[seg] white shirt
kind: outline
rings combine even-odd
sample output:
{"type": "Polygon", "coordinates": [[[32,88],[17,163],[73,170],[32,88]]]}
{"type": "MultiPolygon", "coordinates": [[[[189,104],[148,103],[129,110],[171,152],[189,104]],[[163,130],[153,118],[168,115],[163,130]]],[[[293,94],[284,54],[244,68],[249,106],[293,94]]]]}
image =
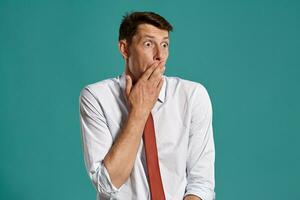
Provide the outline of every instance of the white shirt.
{"type": "MultiPolygon", "coordinates": [[[[214,146],[212,122],[212,108],[209,96],[205,88],[201,84],[176,77],[170,77],[164,76],[164,82],[157,101],[151,112],[153,116],[155,128],[160,170],[165,194],[167,200],[182,200],[185,195],[192,194],[198,196],[204,200],[211,200],[215,199],[214,185],[215,187],[214,174],[215,150],[214,146]]],[[[103,160],[108,151],[109,151],[127,118],[128,112],[126,105],[124,89],[125,89],[125,72],[123,74],[115,78],[108,79],[89,85],[82,89],[80,96],[80,120],[85,164],[88,173],[97,191],[97,200],[115,199],[126,200],[150,200],[150,196],[147,178],[147,172],[143,142],[142,138],[134,165],[129,178],[120,188],[116,188],[112,183],[108,172],[103,164],[103,160]]]]}

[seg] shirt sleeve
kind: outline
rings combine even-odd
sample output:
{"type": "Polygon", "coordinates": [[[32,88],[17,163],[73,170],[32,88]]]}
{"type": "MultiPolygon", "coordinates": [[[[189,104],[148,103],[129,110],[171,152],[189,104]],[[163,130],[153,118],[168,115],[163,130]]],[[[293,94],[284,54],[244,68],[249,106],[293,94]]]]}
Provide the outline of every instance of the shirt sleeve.
{"type": "Polygon", "coordinates": [[[188,151],[187,166],[187,183],[185,195],[191,194],[195,195],[199,197],[203,200],[215,200],[215,194],[214,189],[215,185],[214,176],[214,172],[215,152],[213,135],[212,118],[212,107],[210,99],[208,94],[206,90],[203,86],[199,84],[192,94],[192,103],[191,101],[192,108],[192,112],[188,151]]]}
{"type": "Polygon", "coordinates": [[[92,181],[100,196],[101,199],[114,199],[118,192],[121,188],[117,189],[112,183],[108,172],[103,163],[103,160],[112,145],[113,141],[102,109],[100,104],[93,94],[91,90],[87,87],[81,91],[79,99],[80,120],[81,132],[81,136],[83,148],[85,165],[90,178],[92,181]]]}

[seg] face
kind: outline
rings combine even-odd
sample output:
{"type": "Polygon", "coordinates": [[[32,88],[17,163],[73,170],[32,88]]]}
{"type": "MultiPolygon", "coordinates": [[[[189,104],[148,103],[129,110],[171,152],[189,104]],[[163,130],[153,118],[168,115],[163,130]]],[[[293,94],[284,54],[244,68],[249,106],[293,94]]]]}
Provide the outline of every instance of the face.
{"type": "Polygon", "coordinates": [[[169,52],[169,34],[167,30],[163,30],[156,27],[152,25],[146,24],[142,24],[138,26],[137,33],[133,36],[131,44],[127,48],[127,54],[122,56],[126,59],[126,69],[127,73],[133,76],[134,82],[140,78],[140,77],[153,63],[162,61],[164,66],[168,58],[169,52]]]}

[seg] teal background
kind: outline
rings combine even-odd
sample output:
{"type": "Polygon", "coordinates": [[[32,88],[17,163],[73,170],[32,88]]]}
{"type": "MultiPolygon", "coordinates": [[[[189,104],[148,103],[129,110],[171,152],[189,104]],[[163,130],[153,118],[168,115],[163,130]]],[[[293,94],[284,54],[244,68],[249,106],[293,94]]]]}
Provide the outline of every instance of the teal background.
{"type": "Polygon", "coordinates": [[[25,200],[95,199],[95,191],[88,177],[84,166],[80,134],[78,106],[79,92],[83,86],[107,78],[114,77],[122,73],[124,65],[117,47],[118,30],[122,15],[127,11],[138,10],[151,10],[159,13],[170,21],[174,27],[174,31],[171,35],[170,57],[167,65],[166,74],[200,82],[207,88],[212,100],[214,112],[214,133],[216,148],[216,194],[218,200],[265,200],[300,199],[299,181],[300,177],[299,125],[300,103],[299,87],[300,63],[299,57],[300,47],[300,5],[299,1],[203,1],[72,1],[65,0],[50,1],[6,1],[0,0],[0,126],[0,199],[25,200]]]}

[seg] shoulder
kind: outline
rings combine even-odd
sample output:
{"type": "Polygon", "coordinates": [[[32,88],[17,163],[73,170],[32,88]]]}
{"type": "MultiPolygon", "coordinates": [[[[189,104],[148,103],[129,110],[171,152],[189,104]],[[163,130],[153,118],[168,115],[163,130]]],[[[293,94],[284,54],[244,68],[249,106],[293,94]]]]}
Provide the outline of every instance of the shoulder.
{"type": "Polygon", "coordinates": [[[102,96],[105,96],[113,90],[117,90],[118,88],[119,76],[112,78],[110,78],[98,81],[94,83],[89,84],[83,87],[80,92],[80,98],[88,96],[90,97],[92,96],[97,99],[98,98],[102,96]]]}
{"type": "Polygon", "coordinates": [[[171,86],[175,92],[174,98],[183,99],[183,102],[188,104],[192,113],[195,115],[209,114],[212,115],[212,103],[210,97],[206,88],[203,84],[198,82],[184,79],[177,77],[168,77],[167,79],[171,86]]]}
{"type": "Polygon", "coordinates": [[[182,77],[173,76],[167,77],[166,75],[166,79],[168,83],[168,85],[171,89],[171,90],[182,93],[186,95],[190,98],[194,97],[195,95],[196,97],[203,96],[208,96],[208,93],[206,88],[202,83],[185,79],[181,78],[182,77]]]}

